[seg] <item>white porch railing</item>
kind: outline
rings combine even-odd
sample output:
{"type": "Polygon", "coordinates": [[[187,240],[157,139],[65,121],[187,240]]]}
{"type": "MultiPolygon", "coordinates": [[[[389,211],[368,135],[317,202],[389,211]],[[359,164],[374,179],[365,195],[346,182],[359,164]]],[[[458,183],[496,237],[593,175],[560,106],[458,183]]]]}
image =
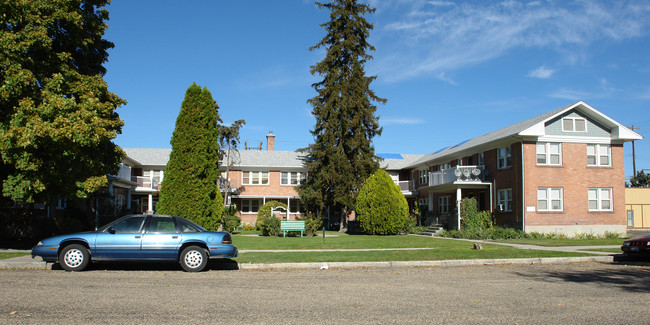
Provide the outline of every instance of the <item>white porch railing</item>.
{"type": "Polygon", "coordinates": [[[430,173],[429,182],[429,186],[435,186],[453,183],[456,182],[478,182],[482,180],[484,175],[484,171],[482,167],[474,166],[456,166],[455,168],[451,168],[439,171],[430,173]]]}
{"type": "Polygon", "coordinates": [[[406,180],[408,181],[395,181],[395,183],[399,186],[401,191],[404,192],[413,192],[414,190],[413,182],[406,180]]]}

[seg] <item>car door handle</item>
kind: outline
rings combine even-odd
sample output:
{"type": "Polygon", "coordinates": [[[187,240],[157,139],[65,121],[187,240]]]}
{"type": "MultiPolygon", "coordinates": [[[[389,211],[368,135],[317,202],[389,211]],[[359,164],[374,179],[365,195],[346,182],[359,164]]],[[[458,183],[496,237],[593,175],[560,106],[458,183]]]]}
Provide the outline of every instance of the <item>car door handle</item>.
{"type": "Polygon", "coordinates": [[[176,239],[179,237],[177,236],[172,236],[172,239],[176,239]]]}
{"type": "Polygon", "coordinates": [[[134,237],[136,238],[134,239],[139,239],[142,237],[138,235],[134,237]]]}

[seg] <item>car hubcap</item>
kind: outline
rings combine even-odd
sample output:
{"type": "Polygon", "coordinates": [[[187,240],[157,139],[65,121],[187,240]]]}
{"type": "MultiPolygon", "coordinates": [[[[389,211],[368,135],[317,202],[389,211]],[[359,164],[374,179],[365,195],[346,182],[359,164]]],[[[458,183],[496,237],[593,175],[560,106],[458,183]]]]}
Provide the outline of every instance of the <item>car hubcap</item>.
{"type": "Polygon", "coordinates": [[[83,254],[80,250],[76,249],[72,249],[72,250],[67,251],[64,257],[64,260],[65,264],[71,267],[76,267],[80,265],[83,261],[83,254]]]}
{"type": "Polygon", "coordinates": [[[185,255],[185,261],[186,265],[192,268],[195,268],[201,265],[202,263],[203,258],[201,253],[195,250],[192,250],[185,255]]]}

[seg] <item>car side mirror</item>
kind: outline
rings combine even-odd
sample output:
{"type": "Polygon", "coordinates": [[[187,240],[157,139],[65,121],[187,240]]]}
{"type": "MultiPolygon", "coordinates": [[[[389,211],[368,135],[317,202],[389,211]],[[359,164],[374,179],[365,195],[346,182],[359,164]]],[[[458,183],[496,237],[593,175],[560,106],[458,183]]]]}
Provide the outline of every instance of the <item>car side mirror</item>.
{"type": "Polygon", "coordinates": [[[115,234],[115,228],[113,227],[109,227],[108,230],[109,233],[114,234],[115,234]]]}

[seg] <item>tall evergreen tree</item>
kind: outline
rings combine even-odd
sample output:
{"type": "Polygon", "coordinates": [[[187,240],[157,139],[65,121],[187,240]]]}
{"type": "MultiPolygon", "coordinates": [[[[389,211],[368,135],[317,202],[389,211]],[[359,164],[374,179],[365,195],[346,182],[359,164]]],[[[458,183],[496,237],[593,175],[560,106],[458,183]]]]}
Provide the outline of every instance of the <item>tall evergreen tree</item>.
{"type": "Polygon", "coordinates": [[[103,65],[108,59],[107,50],[114,45],[102,38],[107,27],[108,11],[103,8],[109,0],[0,0],[0,154],[0,179],[3,195],[9,199],[27,202],[44,201],[53,206],[59,198],[85,197],[107,184],[106,174],[115,174],[124,154],[112,141],[121,130],[123,123],[114,109],[126,102],[110,91],[102,77],[106,71],[103,65]]]}
{"type": "Polygon", "coordinates": [[[218,187],[219,170],[218,165],[219,158],[218,127],[220,120],[218,113],[218,107],[211,94],[205,87],[203,89],[194,83],[187,89],[171,140],[172,150],[166,168],[157,206],[157,213],[178,215],[193,221],[207,229],[215,230],[220,226],[223,210],[223,200],[218,187]]]}
{"type": "Polygon", "coordinates": [[[309,208],[324,211],[325,206],[332,206],[340,210],[340,231],[347,229],[347,215],[354,208],[356,196],[366,178],[379,168],[371,140],[382,132],[375,115],[376,107],[371,101],[383,103],[387,100],[377,97],[370,87],[370,83],[377,77],[365,75],[364,67],[366,62],[373,57],[366,53],[375,49],[366,41],[373,26],[362,16],[367,13],[373,13],[374,9],[365,4],[360,4],[353,0],[334,0],[328,3],[316,3],[321,8],[330,9],[330,21],[321,25],[327,32],[326,36],[310,50],[325,48],[327,52],[324,59],[311,67],[311,73],[323,77],[321,81],[312,85],[318,94],[307,102],[313,106],[312,114],[316,117],[315,127],[311,132],[316,141],[305,150],[311,158],[307,163],[310,173],[308,180],[300,189],[301,196],[309,208]]]}

